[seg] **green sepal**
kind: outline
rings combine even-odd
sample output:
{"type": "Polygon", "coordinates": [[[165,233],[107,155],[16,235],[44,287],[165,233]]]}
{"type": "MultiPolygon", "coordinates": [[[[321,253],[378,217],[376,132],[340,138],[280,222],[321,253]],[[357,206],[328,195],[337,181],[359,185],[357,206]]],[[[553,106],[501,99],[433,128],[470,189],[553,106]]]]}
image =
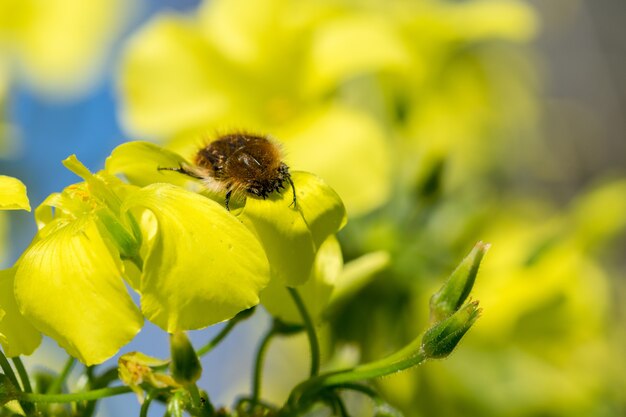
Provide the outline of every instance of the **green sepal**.
{"type": "MultiPolygon", "coordinates": [[[[122,202],[126,196],[138,188],[122,183],[119,179],[105,172],[93,174],[77,159],[74,154],[63,161],[63,165],[78,176],[84,179],[87,187],[83,192],[86,199],[91,200],[91,209],[96,211],[97,216],[107,230],[107,234],[117,244],[122,255],[130,258],[135,257],[139,250],[141,243],[141,234],[140,229],[136,221],[130,213],[121,213],[122,202]]],[[[76,188],[80,189],[82,184],[77,184],[76,188]]]]}
{"type": "Polygon", "coordinates": [[[180,331],[170,335],[171,359],[170,368],[172,376],[176,382],[182,385],[188,385],[193,384],[201,377],[202,369],[199,359],[194,349],[185,333],[180,331]]]}
{"type": "Polygon", "coordinates": [[[99,230],[102,234],[109,237],[115,244],[120,253],[123,258],[133,258],[137,256],[140,249],[140,243],[131,232],[130,233],[126,227],[122,225],[120,218],[113,213],[108,207],[100,207],[94,211],[98,221],[99,230]]]}
{"type": "Polygon", "coordinates": [[[167,415],[174,417],[183,417],[185,408],[190,402],[189,396],[186,391],[176,391],[169,399],[167,403],[167,415]]]}
{"type": "Polygon", "coordinates": [[[455,312],[453,315],[431,327],[424,335],[422,339],[422,349],[428,358],[442,358],[448,356],[454,349],[465,334],[471,327],[480,315],[480,311],[477,300],[467,304],[462,308],[455,312]]]}
{"type": "Polygon", "coordinates": [[[490,245],[482,242],[478,242],[467,256],[462,261],[441,288],[430,298],[430,319],[431,323],[435,323],[445,319],[450,316],[461,307],[469,295],[474,284],[478,271],[481,262],[490,245]]]}

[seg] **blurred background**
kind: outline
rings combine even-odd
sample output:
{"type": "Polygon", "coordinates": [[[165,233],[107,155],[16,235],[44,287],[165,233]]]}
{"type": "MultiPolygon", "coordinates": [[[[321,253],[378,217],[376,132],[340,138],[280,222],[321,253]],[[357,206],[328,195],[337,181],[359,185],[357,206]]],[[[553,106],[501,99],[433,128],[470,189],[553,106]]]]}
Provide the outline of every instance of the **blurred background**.
{"type": "MultiPolygon", "coordinates": [[[[626,221],[626,3],[622,0],[460,0],[343,0],[339,1],[239,0],[93,0],[0,0],[0,173],[20,178],[27,186],[32,206],[77,180],[60,162],[73,152],[93,171],[103,168],[104,160],[115,146],[129,140],[153,140],[188,155],[203,141],[231,128],[265,132],[283,141],[290,167],[318,173],[340,193],[348,209],[349,223],[339,236],[346,262],[372,252],[385,251],[390,257],[352,297],[334,308],[323,325],[326,361],[338,363],[379,358],[415,337],[427,323],[428,297],[479,239],[493,244],[480,272],[475,295],[483,307],[483,315],[452,357],[376,382],[385,397],[409,416],[626,416],[625,317],[626,221]]],[[[202,385],[217,404],[230,405],[237,394],[248,393],[253,351],[269,320],[262,312],[241,326],[205,360],[202,385]]],[[[296,338],[272,344],[267,372],[267,395],[273,401],[282,402],[291,385],[305,377],[308,357],[304,339],[296,338]]],[[[36,229],[31,213],[12,212],[1,216],[1,253],[5,267],[11,265],[29,243],[36,229]]],[[[154,356],[168,357],[167,335],[149,324],[123,352],[139,350],[154,356]]],[[[61,369],[66,354],[48,340],[26,363],[31,368],[61,369]]],[[[135,397],[105,400],[100,416],[139,414],[135,397]]],[[[192,340],[203,343],[217,328],[192,333],[192,340]]],[[[354,415],[368,415],[367,405],[354,401],[354,415]]]]}

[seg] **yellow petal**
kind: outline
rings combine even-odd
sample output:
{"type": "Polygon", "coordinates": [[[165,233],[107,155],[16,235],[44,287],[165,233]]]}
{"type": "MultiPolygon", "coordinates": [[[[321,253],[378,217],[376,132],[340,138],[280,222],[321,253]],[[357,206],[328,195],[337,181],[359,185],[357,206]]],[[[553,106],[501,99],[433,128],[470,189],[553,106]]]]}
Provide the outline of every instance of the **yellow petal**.
{"type": "Polygon", "coordinates": [[[142,311],[148,319],[169,332],[202,328],[231,318],[241,311],[259,303],[258,294],[269,282],[269,268],[265,254],[255,236],[221,205],[202,196],[169,184],[152,184],[142,189],[125,201],[126,210],[142,208],[151,211],[158,222],[158,231],[152,239],[145,261],[141,279],[142,311]]]}
{"type": "Polygon", "coordinates": [[[100,363],[114,355],[120,348],[131,340],[143,325],[143,318],[127,292],[122,276],[121,263],[117,255],[102,238],[92,217],[85,216],[70,223],[66,218],[53,221],[41,233],[43,237],[32,244],[22,256],[15,279],[15,294],[21,312],[38,329],[55,340],[71,355],[88,365],[100,363]],[[48,227],[53,231],[47,232],[48,227]]]}
{"type": "Polygon", "coordinates": [[[179,155],[157,145],[148,142],[134,141],[116,147],[106,161],[105,170],[112,174],[121,174],[130,182],[135,185],[143,186],[157,182],[166,182],[182,186],[189,181],[189,177],[172,171],[159,171],[158,168],[177,168],[182,164],[187,163],[187,161],[179,155]]]}
{"type": "Polygon", "coordinates": [[[284,133],[290,166],[315,173],[326,180],[331,187],[336,190],[344,202],[350,216],[362,214],[383,204],[389,197],[391,190],[391,157],[388,143],[378,123],[366,114],[341,106],[330,106],[310,115],[290,127],[289,131],[284,133]]]}
{"type": "MultiPolygon", "coordinates": [[[[319,322],[330,298],[342,268],[343,260],[339,243],[335,237],[331,235],[321,246],[317,254],[311,275],[307,282],[298,288],[299,294],[303,300],[308,311],[314,322],[319,322]]],[[[285,286],[276,280],[272,280],[268,286],[261,294],[261,301],[266,310],[274,317],[278,318],[285,322],[297,324],[302,322],[301,317],[285,286]]]]}
{"type": "Polygon", "coordinates": [[[39,345],[41,341],[41,335],[19,311],[15,300],[14,291],[14,282],[16,267],[11,269],[0,271],[0,343],[6,355],[12,357],[23,355],[30,355],[39,345]]]}
{"type": "Polygon", "coordinates": [[[132,8],[133,2],[118,0],[51,0],[47,1],[29,0],[18,0],[12,11],[13,23],[14,49],[22,64],[23,72],[34,85],[46,92],[57,94],[80,93],[93,82],[101,69],[107,48],[122,28],[132,8]]]}
{"type": "Polygon", "coordinates": [[[30,211],[30,206],[26,191],[26,188],[22,182],[15,178],[2,175],[0,175],[0,209],[9,210],[13,210],[18,209],[30,211]]]}
{"type": "Polygon", "coordinates": [[[377,16],[353,14],[329,21],[316,28],[310,49],[305,87],[309,94],[314,93],[320,94],[333,89],[350,79],[364,73],[384,70],[389,71],[405,70],[411,63],[411,56],[400,34],[394,27],[391,20],[377,16]]]}
{"type": "Polygon", "coordinates": [[[227,76],[231,71],[222,67],[221,59],[212,51],[207,43],[191,24],[173,16],[164,16],[154,21],[141,30],[130,42],[123,61],[121,87],[125,108],[122,113],[126,125],[137,134],[162,137],[176,133],[180,130],[206,125],[212,120],[216,120],[231,108],[230,98],[226,93],[227,76]]]}

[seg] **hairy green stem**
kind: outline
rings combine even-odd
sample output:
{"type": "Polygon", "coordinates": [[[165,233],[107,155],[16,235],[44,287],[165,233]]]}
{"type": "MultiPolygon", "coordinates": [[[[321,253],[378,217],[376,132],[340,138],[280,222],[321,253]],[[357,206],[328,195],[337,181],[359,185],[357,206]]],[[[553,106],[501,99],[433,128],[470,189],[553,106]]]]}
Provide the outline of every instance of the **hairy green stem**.
{"type": "Polygon", "coordinates": [[[294,411],[307,408],[310,405],[307,400],[312,399],[323,389],[331,387],[341,387],[352,388],[352,384],[356,382],[380,377],[392,374],[418,365],[424,362],[427,358],[423,351],[421,350],[410,356],[400,359],[394,361],[389,359],[397,357],[395,355],[376,361],[360,365],[354,368],[326,373],[311,378],[301,383],[292,390],[284,410],[288,414],[294,411]]]}
{"type": "Polygon", "coordinates": [[[61,392],[63,384],[66,380],[70,372],[76,361],[76,359],[70,356],[68,359],[61,372],[54,380],[49,387],[47,391],[48,394],[55,394],[61,392]]]}
{"type": "Polygon", "coordinates": [[[297,290],[294,288],[286,287],[295,303],[303,321],[307,334],[310,346],[311,355],[310,376],[314,376],[319,373],[320,361],[320,353],[319,344],[312,319],[308,312],[304,303],[297,290]]]}
{"type": "Polygon", "coordinates": [[[128,386],[119,386],[117,387],[105,388],[83,392],[64,394],[49,394],[27,393],[22,393],[19,398],[19,400],[30,402],[43,403],[67,403],[72,402],[97,400],[103,398],[125,394],[133,391],[128,386]]]}

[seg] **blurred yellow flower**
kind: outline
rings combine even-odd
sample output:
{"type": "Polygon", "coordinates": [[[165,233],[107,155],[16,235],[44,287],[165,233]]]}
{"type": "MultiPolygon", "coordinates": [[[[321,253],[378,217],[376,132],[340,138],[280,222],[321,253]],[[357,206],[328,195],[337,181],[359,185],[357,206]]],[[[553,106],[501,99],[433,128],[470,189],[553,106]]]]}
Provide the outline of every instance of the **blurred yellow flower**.
{"type": "Polygon", "coordinates": [[[39,91],[56,95],[68,95],[82,92],[93,83],[105,65],[109,48],[126,23],[138,1],[104,0],[83,1],[79,0],[3,0],[0,4],[0,57],[5,57],[16,62],[20,75],[39,91]]]}
{"type": "MultiPolygon", "coordinates": [[[[477,1],[454,3],[441,1],[341,2],[269,0],[255,1],[205,1],[193,18],[164,14],[141,29],[129,43],[121,71],[122,117],[130,132],[145,137],[173,140],[172,145],[187,155],[202,137],[221,129],[240,127],[272,133],[287,143],[287,158],[294,168],[316,172],[341,194],[351,215],[362,214],[386,202],[391,192],[394,163],[410,158],[413,166],[425,154],[437,157],[448,151],[471,159],[471,154],[454,148],[462,142],[472,142],[488,121],[500,118],[492,109],[501,104],[496,94],[515,95],[515,103],[526,98],[515,89],[520,80],[490,79],[477,55],[468,46],[499,39],[525,42],[535,31],[535,17],[522,1],[477,1]],[[419,140],[420,153],[407,153],[396,141],[408,138],[419,140]],[[476,60],[474,73],[467,72],[465,55],[476,60]],[[436,88],[441,83],[449,84],[449,92],[436,88]],[[395,120],[401,113],[410,120],[395,120]]],[[[498,61],[493,56],[484,62],[498,61]]]]}

